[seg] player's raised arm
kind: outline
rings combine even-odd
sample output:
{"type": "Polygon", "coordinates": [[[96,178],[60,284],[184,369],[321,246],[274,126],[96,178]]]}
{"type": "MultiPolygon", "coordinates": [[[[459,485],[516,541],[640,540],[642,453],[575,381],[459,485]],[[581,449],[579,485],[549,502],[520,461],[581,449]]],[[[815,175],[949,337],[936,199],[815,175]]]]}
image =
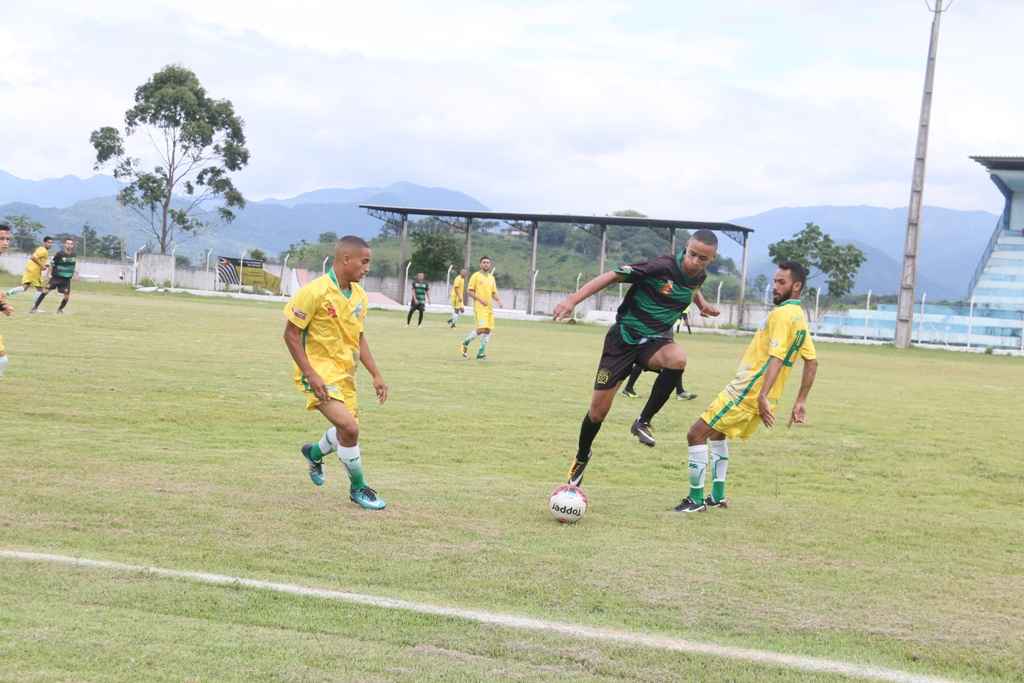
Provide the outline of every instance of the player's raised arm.
{"type": "Polygon", "coordinates": [[[791,427],[794,423],[799,424],[806,424],[806,400],[816,377],[818,363],[817,359],[805,359],[803,363],[803,370],[801,384],[797,398],[794,404],[788,426],[791,427]]]}
{"type": "Polygon", "coordinates": [[[379,402],[383,403],[387,400],[388,394],[388,386],[384,381],[379,369],[371,352],[364,332],[360,337],[360,360],[363,365],[370,374],[372,379],[375,391],[379,402]]]}
{"type": "Polygon", "coordinates": [[[581,302],[612,284],[626,280],[616,271],[609,271],[590,280],[578,291],[569,295],[554,308],[553,317],[556,321],[571,317],[573,309],[581,302]]]}
{"type": "Polygon", "coordinates": [[[301,338],[302,332],[300,328],[289,321],[286,325],[283,337],[286,346],[296,364],[300,369],[314,395],[321,401],[326,401],[328,397],[326,386],[324,381],[311,365],[301,338]]]}

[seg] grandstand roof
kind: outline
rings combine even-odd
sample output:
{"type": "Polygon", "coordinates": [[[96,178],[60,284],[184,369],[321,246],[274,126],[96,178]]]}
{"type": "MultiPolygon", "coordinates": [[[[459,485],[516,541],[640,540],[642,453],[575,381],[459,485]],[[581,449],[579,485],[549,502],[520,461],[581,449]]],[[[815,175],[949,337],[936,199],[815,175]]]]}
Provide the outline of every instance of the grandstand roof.
{"type": "Polygon", "coordinates": [[[1024,170],[1024,157],[998,156],[970,156],[971,159],[986,167],[989,171],[1010,170],[1024,170]]]}
{"type": "Polygon", "coordinates": [[[387,219],[389,214],[393,216],[437,216],[511,222],[565,223],[563,224],[671,228],[689,230],[706,229],[730,233],[734,236],[752,233],[753,229],[729,223],[633,217],[504,212],[406,207],[385,205],[359,205],[378,218],[387,219]]]}

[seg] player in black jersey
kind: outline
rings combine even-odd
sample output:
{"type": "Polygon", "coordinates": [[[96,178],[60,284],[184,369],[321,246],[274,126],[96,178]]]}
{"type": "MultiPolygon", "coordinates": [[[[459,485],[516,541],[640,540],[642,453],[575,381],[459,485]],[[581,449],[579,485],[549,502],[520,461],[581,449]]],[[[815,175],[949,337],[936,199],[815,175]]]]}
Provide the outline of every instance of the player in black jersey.
{"type": "Polygon", "coordinates": [[[64,295],[57,313],[62,314],[70,298],[71,290],[71,284],[76,268],[75,243],[73,239],[69,238],[64,240],[62,250],[55,255],[51,262],[51,275],[47,289],[39,294],[30,312],[31,313],[38,311],[40,305],[49,292],[55,289],[64,295]]]}
{"type": "Polygon", "coordinates": [[[425,274],[421,272],[416,274],[416,278],[412,284],[412,298],[410,302],[410,308],[407,317],[407,327],[410,325],[413,313],[418,311],[418,327],[422,325],[423,317],[425,309],[425,305],[429,303],[429,291],[430,287],[429,283],[425,281],[425,274]]]}

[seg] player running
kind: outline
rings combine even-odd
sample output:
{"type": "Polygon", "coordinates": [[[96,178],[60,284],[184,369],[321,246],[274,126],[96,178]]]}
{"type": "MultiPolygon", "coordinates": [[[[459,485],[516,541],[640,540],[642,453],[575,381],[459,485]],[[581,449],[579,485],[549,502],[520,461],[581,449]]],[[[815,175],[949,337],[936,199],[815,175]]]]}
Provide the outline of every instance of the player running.
{"type": "Polygon", "coordinates": [[[687,435],[690,492],[674,510],[678,512],[704,512],[710,507],[728,507],[725,485],[728,462],[728,438],[748,439],[762,422],[769,430],[776,424],[775,405],[782,393],[791,368],[798,357],[804,359],[801,385],[789,419],[789,425],[806,423],[806,400],[815,379],[818,363],[800,298],[806,283],[807,269],[795,261],[785,261],[779,264],[772,283],[774,308],[755,335],[744,353],[737,374],[690,429],[687,435]],[[712,461],[712,489],[710,497],[704,498],[705,474],[710,453],[712,461]]]}
{"type": "Polygon", "coordinates": [[[569,484],[580,485],[587,465],[591,458],[591,445],[612,405],[618,386],[636,364],[659,373],[649,398],[639,418],[632,423],[631,432],[645,445],[654,447],[655,441],[650,423],[669,397],[686,365],[686,352],[673,339],[672,327],[691,302],[706,316],[718,316],[718,309],[706,302],[699,290],[706,277],[706,269],[716,258],[718,241],[713,231],[703,229],[696,231],[677,255],[664,255],[647,262],[625,265],[596,277],[556,306],[553,317],[557,320],[571,317],[574,308],[589,297],[615,282],[627,282],[632,285],[617,312],[616,320],[607,333],[595,381],[590,407],[582,422],[577,452],[568,476],[569,484]]]}
{"type": "MultiPolygon", "coordinates": [[[[12,234],[10,225],[5,221],[0,221],[0,254],[4,254],[8,250],[11,240],[12,234]]],[[[2,335],[0,335],[0,377],[3,376],[9,361],[5,348],[2,335]]],[[[10,304],[6,302],[6,294],[0,290],[0,314],[9,317],[13,314],[13,309],[10,304]]]]}
{"type": "Polygon", "coordinates": [[[37,247],[27,261],[24,269],[20,286],[9,289],[6,293],[12,296],[33,287],[40,293],[44,292],[43,275],[49,267],[49,251],[53,242],[53,237],[45,236],[41,246],[37,247]]]}
{"type": "Polygon", "coordinates": [[[73,239],[68,238],[63,241],[63,248],[53,258],[51,265],[51,275],[47,288],[40,293],[29,313],[43,312],[38,308],[49,292],[55,289],[62,294],[63,298],[57,312],[62,315],[70,297],[72,279],[75,273],[76,266],[75,243],[73,239]]]}
{"type": "Polygon", "coordinates": [[[450,300],[452,308],[452,315],[447,322],[451,328],[455,328],[459,315],[464,312],[465,278],[468,274],[466,269],[462,269],[453,281],[450,300]]]}
{"type": "Polygon", "coordinates": [[[468,358],[470,344],[475,338],[480,337],[480,344],[476,359],[481,360],[486,359],[486,350],[494,325],[494,316],[493,303],[502,304],[496,285],[496,280],[492,273],[493,267],[493,261],[485,255],[479,262],[480,269],[472,275],[469,281],[468,288],[469,297],[474,300],[474,314],[476,322],[476,327],[463,341],[461,347],[463,358],[468,358]]]}
{"type": "Polygon", "coordinates": [[[307,410],[318,409],[331,425],[318,443],[302,445],[301,452],[309,466],[309,476],[316,486],[324,484],[323,456],[335,451],[350,476],[350,499],[365,509],[376,510],[385,508],[385,502],[365,483],[359,445],[358,405],[355,380],[358,362],[370,373],[378,401],[384,404],[388,395],[388,390],[369,348],[363,329],[369,301],[359,282],[368,272],[371,256],[369,245],[357,236],[345,236],[336,243],[334,265],[327,273],[300,289],[284,308],[286,323],[284,341],[295,363],[295,383],[307,398],[307,410]]]}
{"type": "Polygon", "coordinates": [[[430,303],[429,292],[430,287],[429,283],[425,281],[425,274],[421,272],[416,275],[412,288],[412,297],[410,303],[410,308],[407,317],[407,327],[409,327],[413,313],[418,311],[419,315],[418,320],[418,327],[422,325],[423,317],[426,305],[430,303]]]}

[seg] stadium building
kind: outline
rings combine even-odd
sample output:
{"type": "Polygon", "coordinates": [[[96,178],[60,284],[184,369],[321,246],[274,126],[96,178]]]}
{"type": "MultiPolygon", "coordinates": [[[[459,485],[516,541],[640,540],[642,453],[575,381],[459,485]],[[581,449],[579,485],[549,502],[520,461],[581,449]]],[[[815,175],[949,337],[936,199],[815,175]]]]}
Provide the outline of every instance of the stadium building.
{"type": "MultiPolygon", "coordinates": [[[[966,302],[959,305],[929,305],[923,301],[915,308],[912,338],[914,342],[955,346],[1003,348],[1024,351],[1024,157],[993,157],[977,156],[971,158],[985,167],[994,183],[1005,198],[1004,209],[982,254],[966,295],[966,302]]],[[[895,339],[896,305],[882,304],[873,309],[854,309],[843,313],[827,314],[814,324],[814,331],[819,334],[887,340],[895,339]]]]}

